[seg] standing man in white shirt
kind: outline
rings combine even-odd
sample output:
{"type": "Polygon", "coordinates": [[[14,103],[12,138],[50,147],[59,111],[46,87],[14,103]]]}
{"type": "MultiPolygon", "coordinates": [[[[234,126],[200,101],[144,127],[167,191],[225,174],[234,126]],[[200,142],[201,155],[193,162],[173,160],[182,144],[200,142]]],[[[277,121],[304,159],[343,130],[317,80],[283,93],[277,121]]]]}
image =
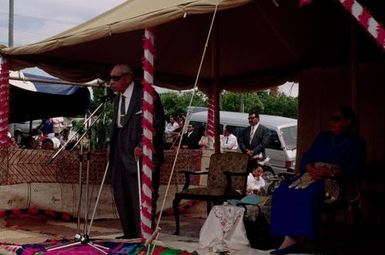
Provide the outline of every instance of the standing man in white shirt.
{"type": "Polygon", "coordinates": [[[258,160],[262,160],[266,157],[265,153],[265,149],[268,144],[270,140],[271,133],[268,128],[265,127],[259,123],[259,112],[250,112],[248,119],[250,126],[242,130],[238,138],[238,144],[241,151],[249,156],[249,160],[247,169],[250,173],[254,169],[258,163],[258,160]]]}
{"type": "Polygon", "coordinates": [[[179,128],[179,126],[177,122],[175,120],[173,116],[169,116],[169,121],[166,126],[165,128],[165,132],[166,134],[170,134],[175,131],[175,130],[179,128]]]}
{"type": "Polygon", "coordinates": [[[233,130],[231,127],[227,126],[226,126],[224,131],[224,135],[222,139],[221,140],[221,150],[228,151],[232,151],[237,152],[238,150],[238,144],[237,137],[233,134],[233,130]]]}
{"type": "Polygon", "coordinates": [[[169,120],[165,127],[165,149],[170,149],[171,147],[174,143],[175,139],[179,134],[180,133],[179,130],[180,127],[178,123],[176,122],[174,117],[170,115],[169,118],[169,120]]]}

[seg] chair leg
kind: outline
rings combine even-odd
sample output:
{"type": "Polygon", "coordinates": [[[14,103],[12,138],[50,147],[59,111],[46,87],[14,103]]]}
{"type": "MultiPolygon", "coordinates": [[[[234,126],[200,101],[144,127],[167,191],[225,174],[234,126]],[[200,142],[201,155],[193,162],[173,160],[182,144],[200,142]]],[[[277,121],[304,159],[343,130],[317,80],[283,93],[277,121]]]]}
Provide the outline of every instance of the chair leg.
{"type": "Polygon", "coordinates": [[[173,207],[175,220],[176,228],[175,235],[179,235],[180,233],[179,229],[180,230],[179,213],[179,204],[181,200],[181,199],[176,197],[173,201],[173,207]]]}
{"type": "Polygon", "coordinates": [[[210,212],[212,207],[212,202],[209,200],[207,200],[207,214],[208,216],[210,212]]]}

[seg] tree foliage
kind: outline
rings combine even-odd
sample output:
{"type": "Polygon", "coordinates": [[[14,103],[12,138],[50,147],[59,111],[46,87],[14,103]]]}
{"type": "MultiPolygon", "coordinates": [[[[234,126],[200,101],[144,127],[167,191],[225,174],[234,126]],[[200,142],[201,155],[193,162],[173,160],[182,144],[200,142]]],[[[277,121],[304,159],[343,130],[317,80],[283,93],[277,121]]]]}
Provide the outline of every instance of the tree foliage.
{"type": "MultiPolygon", "coordinates": [[[[258,92],[244,93],[242,94],[225,91],[221,94],[220,101],[220,110],[240,112],[242,100],[241,97],[243,97],[244,107],[244,112],[256,111],[262,114],[265,114],[281,116],[293,118],[297,118],[298,109],[298,99],[284,95],[276,95],[266,92],[258,92]]],[[[186,93],[170,93],[161,94],[161,98],[166,114],[176,116],[185,113],[191,99],[192,92],[186,93]]],[[[194,97],[192,106],[200,106],[207,107],[207,97],[202,93],[197,93],[194,97]]]]}
{"type": "MultiPolygon", "coordinates": [[[[172,115],[175,116],[186,114],[186,110],[190,103],[191,97],[193,93],[193,92],[178,93],[174,92],[169,92],[171,93],[164,93],[160,95],[161,100],[163,105],[166,116],[172,115]]],[[[198,106],[207,107],[207,98],[203,93],[199,92],[197,92],[194,97],[192,102],[192,106],[198,106]]]]}

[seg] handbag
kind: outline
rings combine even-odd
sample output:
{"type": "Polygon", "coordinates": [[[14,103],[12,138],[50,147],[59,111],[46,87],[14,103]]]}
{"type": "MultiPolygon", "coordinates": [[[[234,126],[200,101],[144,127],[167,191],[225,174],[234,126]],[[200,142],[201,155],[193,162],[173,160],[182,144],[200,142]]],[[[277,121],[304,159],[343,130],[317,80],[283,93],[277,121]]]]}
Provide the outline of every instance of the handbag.
{"type": "Polygon", "coordinates": [[[252,207],[257,207],[257,213],[256,217],[252,217],[251,215],[247,213],[247,206],[242,205],[245,209],[245,214],[243,218],[245,230],[246,230],[246,235],[250,243],[251,248],[266,250],[272,248],[272,239],[270,235],[270,227],[268,222],[260,207],[261,206],[256,205],[252,207]]]}

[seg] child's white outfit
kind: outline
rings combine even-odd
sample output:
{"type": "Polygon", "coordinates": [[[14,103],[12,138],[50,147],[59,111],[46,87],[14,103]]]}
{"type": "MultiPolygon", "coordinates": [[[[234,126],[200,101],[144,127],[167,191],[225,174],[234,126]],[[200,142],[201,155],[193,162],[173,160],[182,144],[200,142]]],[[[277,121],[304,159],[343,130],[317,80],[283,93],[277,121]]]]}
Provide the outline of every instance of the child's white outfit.
{"type": "Polygon", "coordinates": [[[256,179],[258,178],[252,175],[254,174],[250,173],[248,176],[247,181],[247,190],[259,190],[266,185],[266,184],[262,176],[259,177],[259,180],[256,179]]]}

